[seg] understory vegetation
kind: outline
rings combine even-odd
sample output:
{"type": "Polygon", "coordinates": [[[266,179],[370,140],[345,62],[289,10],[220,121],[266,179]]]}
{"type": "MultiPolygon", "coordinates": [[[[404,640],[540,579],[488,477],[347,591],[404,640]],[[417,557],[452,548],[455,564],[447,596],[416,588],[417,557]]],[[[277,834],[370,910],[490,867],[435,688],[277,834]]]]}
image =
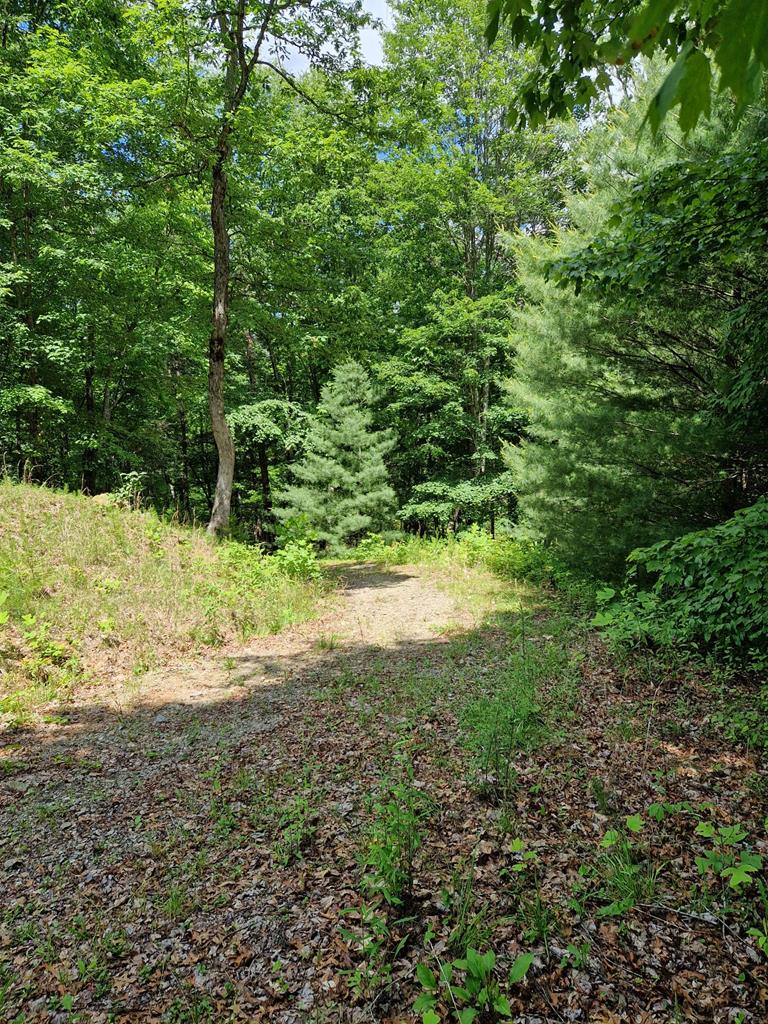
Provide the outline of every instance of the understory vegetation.
{"type": "MultiPolygon", "coordinates": [[[[4,834],[16,860],[5,910],[4,1008],[20,1024],[58,1014],[93,1021],[128,1012],[136,1019],[217,1022],[255,1019],[352,1022],[372,1013],[379,1019],[434,1022],[502,1021],[596,1007],[618,1019],[760,1021],[766,977],[766,775],[761,759],[726,728],[728,700],[716,679],[652,659],[615,663],[595,639],[583,606],[525,578],[526,569],[551,578],[552,568],[539,553],[475,533],[466,542],[407,542],[407,562],[394,544],[379,546],[381,585],[404,586],[415,561],[476,625],[446,623],[435,638],[390,648],[360,643],[346,651],[325,645],[320,666],[302,691],[281,686],[278,728],[268,727],[271,697],[256,689],[238,708],[178,707],[162,726],[137,712],[121,720],[113,742],[60,738],[51,750],[34,746],[33,734],[18,733],[3,763],[9,786],[37,771],[38,782],[4,810],[4,834]],[[91,872],[86,903],[76,881],[85,864],[91,872]],[[71,851],[63,866],[54,849],[71,851]],[[489,573],[488,561],[508,567],[489,573]]],[[[77,707],[60,709],[76,723],[77,707]]]]}

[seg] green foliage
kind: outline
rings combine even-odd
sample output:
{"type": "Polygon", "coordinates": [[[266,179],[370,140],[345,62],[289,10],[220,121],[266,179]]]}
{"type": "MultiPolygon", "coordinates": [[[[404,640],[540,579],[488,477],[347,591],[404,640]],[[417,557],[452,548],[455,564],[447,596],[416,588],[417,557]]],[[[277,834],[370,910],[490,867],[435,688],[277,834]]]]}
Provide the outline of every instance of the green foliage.
{"type": "Polygon", "coordinates": [[[521,534],[552,545],[566,563],[601,579],[619,577],[629,550],[720,522],[764,494],[767,484],[763,455],[768,436],[765,395],[764,211],[763,115],[746,120],[737,134],[721,114],[685,144],[671,127],[663,144],[636,143],[636,130],[645,95],[655,82],[653,73],[648,83],[637,82],[639,95],[575,143],[584,160],[587,191],[569,198],[573,226],[553,243],[521,238],[514,245],[529,303],[516,317],[517,358],[510,394],[530,420],[522,444],[506,449],[506,459],[515,479],[521,534]],[[727,212],[745,208],[745,220],[727,212]]]}
{"type": "Polygon", "coordinates": [[[487,0],[487,38],[492,44],[505,24],[509,31],[501,33],[513,44],[534,46],[537,63],[523,84],[515,107],[522,123],[537,123],[549,116],[561,116],[571,109],[587,108],[610,90],[612,78],[639,55],[661,54],[674,63],[652,101],[645,116],[656,133],[670,109],[679,105],[680,125],[686,132],[694,128],[700,116],[709,116],[715,79],[712,57],[719,72],[719,89],[731,91],[741,111],[759,96],[763,72],[768,64],[768,18],[762,5],[756,6],[749,0],[553,0],[487,0]]]}
{"type": "Polygon", "coordinates": [[[599,917],[608,917],[621,915],[641,901],[651,898],[656,890],[657,872],[632,837],[642,830],[643,822],[639,816],[630,816],[626,821],[624,829],[612,829],[607,832],[600,843],[602,852],[598,864],[599,885],[596,894],[605,902],[598,912],[599,917]]]}
{"type": "Polygon", "coordinates": [[[301,856],[303,852],[310,844],[317,828],[314,823],[315,815],[308,798],[305,794],[297,794],[285,805],[278,822],[279,837],[275,846],[275,856],[278,863],[286,866],[301,856]]]}
{"type": "Polygon", "coordinates": [[[756,874],[761,871],[763,863],[762,857],[741,846],[748,837],[747,829],[738,824],[717,827],[709,821],[700,821],[696,828],[696,835],[712,841],[711,849],[703,856],[696,857],[697,868],[703,876],[710,872],[727,883],[730,888],[738,891],[743,886],[754,883],[756,874]]]}
{"type": "Polygon", "coordinates": [[[0,482],[0,576],[8,588],[0,604],[0,658],[4,670],[0,712],[22,722],[35,706],[65,692],[93,670],[140,671],[198,646],[219,645],[275,630],[311,615],[323,590],[312,548],[284,549],[276,559],[235,541],[212,544],[200,531],[171,525],[152,512],[133,510],[54,490],[0,482]]]}
{"type": "Polygon", "coordinates": [[[321,542],[333,546],[353,541],[366,531],[381,524],[395,499],[388,482],[384,456],[395,445],[391,432],[372,430],[372,389],[367,375],[359,363],[349,362],[336,367],[330,384],[324,389],[321,403],[306,440],[307,452],[303,460],[292,468],[298,482],[285,488],[281,496],[282,505],[277,514],[284,520],[305,516],[321,542]]]}
{"type": "Polygon", "coordinates": [[[429,811],[429,803],[425,796],[414,784],[414,774],[412,762],[405,755],[398,755],[396,775],[382,781],[378,794],[371,800],[370,809],[372,817],[366,835],[366,843],[361,859],[364,870],[363,885],[367,892],[382,899],[387,905],[396,906],[408,903],[412,894],[416,854],[422,842],[424,823],[429,811]]]}
{"type": "Polygon", "coordinates": [[[541,687],[545,680],[557,674],[566,680],[570,674],[568,649],[552,637],[543,645],[532,641],[528,635],[529,625],[521,611],[515,645],[490,689],[471,698],[462,712],[466,744],[473,753],[481,787],[490,794],[504,799],[516,785],[515,760],[520,753],[534,748],[549,735],[558,718],[568,714],[569,700],[566,690],[561,693],[555,707],[548,708],[542,703],[541,687]]]}
{"type": "Polygon", "coordinates": [[[473,859],[459,865],[453,873],[450,884],[441,890],[440,901],[445,908],[446,918],[450,923],[449,948],[455,952],[464,951],[470,946],[475,948],[485,945],[490,938],[493,930],[493,921],[485,907],[475,908],[474,880],[476,865],[473,859]]]}
{"type": "Polygon", "coordinates": [[[760,668],[768,666],[768,604],[765,590],[768,577],[768,500],[763,499],[720,525],[630,553],[626,585],[620,594],[609,588],[597,593],[600,609],[594,620],[616,644],[651,644],[683,646],[703,652],[710,650],[725,660],[760,668]]]}
{"type": "Polygon", "coordinates": [[[279,572],[290,578],[304,580],[318,579],[322,574],[317,559],[316,550],[312,542],[306,541],[291,541],[277,551],[272,557],[270,564],[275,566],[279,572]]]}
{"type": "Polygon", "coordinates": [[[342,915],[355,919],[355,928],[339,927],[340,934],[363,959],[357,967],[344,971],[351,989],[358,998],[370,998],[390,982],[392,970],[391,965],[407,941],[407,937],[395,942],[385,913],[377,906],[363,905],[358,908],[347,908],[341,911],[342,915]]]}
{"type": "MultiPolygon", "coordinates": [[[[417,977],[424,991],[415,1001],[414,1010],[422,1015],[422,1024],[438,1024],[443,1019],[436,1010],[442,1002],[452,1007],[451,1018],[460,1024],[470,1024],[477,1020],[493,1022],[510,1019],[512,1015],[510,1003],[495,975],[496,955],[492,950],[482,953],[469,946],[464,957],[450,962],[437,961],[437,974],[425,963],[417,965],[417,977]]],[[[535,958],[530,952],[517,957],[508,973],[508,986],[523,982],[535,958]]]]}

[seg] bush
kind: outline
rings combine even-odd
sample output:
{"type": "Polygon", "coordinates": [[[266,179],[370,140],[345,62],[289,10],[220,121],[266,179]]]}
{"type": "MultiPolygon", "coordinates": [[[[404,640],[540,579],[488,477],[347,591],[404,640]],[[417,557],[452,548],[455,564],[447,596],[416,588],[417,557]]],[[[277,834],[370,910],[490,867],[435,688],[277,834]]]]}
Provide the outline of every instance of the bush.
{"type": "Polygon", "coordinates": [[[278,572],[292,579],[305,580],[319,579],[321,573],[314,545],[307,540],[289,542],[271,557],[270,562],[278,572]]]}
{"type": "Polygon", "coordinates": [[[681,645],[693,651],[711,652],[726,663],[739,663],[758,670],[768,668],[768,499],[764,498],[718,526],[633,551],[628,558],[630,564],[624,589],[620,594],[609,588],[598,593],[599,611],[593,621],[618,645],[652,644],[658,646],[681,645]]]}

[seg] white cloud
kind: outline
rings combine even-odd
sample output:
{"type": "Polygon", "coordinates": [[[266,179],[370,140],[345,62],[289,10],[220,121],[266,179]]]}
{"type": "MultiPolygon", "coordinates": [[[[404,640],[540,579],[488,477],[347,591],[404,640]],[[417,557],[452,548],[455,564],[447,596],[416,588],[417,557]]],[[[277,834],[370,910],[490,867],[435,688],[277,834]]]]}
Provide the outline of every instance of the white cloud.
{"type": "MultiPolygon", "coordinates": [[[[380,30],[370,28],[361,31],[361,44],[363,57],[367,64],[380,65],[383,60],[382,40],[380,30]]],[[[393,23],[392,13],[386,0],[365,0],[363,5],[365,10],[382,22],[385,28],[391,27],[393,23]]]]}

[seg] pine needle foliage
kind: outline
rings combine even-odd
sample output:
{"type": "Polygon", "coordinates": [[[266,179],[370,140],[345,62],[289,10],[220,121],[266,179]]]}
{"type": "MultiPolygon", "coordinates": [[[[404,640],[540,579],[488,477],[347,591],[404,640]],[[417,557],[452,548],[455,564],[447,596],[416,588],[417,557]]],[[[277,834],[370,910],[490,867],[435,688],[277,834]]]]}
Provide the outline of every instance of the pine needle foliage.
{"type": "Polygon", "coordinates": [[[384,457],[393,448],[395,441],[391,430],[374,430],[372,412],[373,390],[367,373],[359,363],[348,361],[338,366],[321,394],[321,400],[307,436],[307,449],[303,460],[293,467],[295,482],[284,489],[277,515],[283,521],[303,516],[321,543],[332,548],[353,543],[369,531],[382,528],[396,498],[389,482],[384,457]]]}

